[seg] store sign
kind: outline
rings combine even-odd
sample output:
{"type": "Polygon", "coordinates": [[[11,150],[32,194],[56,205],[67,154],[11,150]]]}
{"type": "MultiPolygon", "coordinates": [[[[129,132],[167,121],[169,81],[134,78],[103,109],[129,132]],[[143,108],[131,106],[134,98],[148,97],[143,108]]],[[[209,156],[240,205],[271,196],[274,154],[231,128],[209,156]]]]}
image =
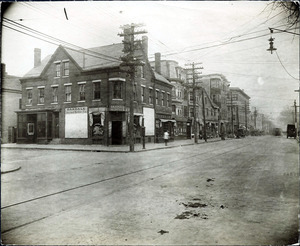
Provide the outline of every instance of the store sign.
{"type": "Polygon", "coordinates": [[[76,114],[87,113],[87,107],[76,107],[72,108],[66,108],[66,109],[65,113],[68,114],[76,114]]]}
{"type": "Polygon", "coordinates": [[[87,138],[88,136],[88,112],[87,107],[75,107],[73,108],[65,108],[65,138],[87,138]]]}
{"type": "Polygon", "coordinates": [[[111,105],[110,107],[110,111],[125,111],[125,106],[121,105],[111,105]]]}

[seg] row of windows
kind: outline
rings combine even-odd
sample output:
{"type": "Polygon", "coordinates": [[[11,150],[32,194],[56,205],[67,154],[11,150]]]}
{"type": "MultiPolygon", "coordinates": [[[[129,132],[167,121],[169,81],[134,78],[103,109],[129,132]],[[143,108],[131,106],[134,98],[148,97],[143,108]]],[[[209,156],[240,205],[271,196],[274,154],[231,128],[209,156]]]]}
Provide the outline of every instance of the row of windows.
{"type": "MultiPolygon", "coordinates": [[[[84,82],[79,82],[78,85],[78,100],[81,101],[85,101],[86,99],[86,83],[84,82]]],[[[72,84],[65,84],[64,87],[64,101],[67,102],[71,102],[72,98],[72,84]]],[[[93,82],[93,100],[100,100],[100,81],[98,82],[93,82]]],[[[58,103],[58,85],[52,85],[51,88],[51,102],[54,103],[58,103]]],[[[45,87],[38,87],[38,104],[44,104],[45,102],[45,87]]],[[[33,92],[33,88],[27,88],[27,99],[26,103],[27,107],[32,105],[33,92]]],[[[114,91],[113,95],[119,97],[119,93],[114,91]]],[[[113,86],[117,88],[119,86],[113,86]]]]}
{"type": "MultiPolygon", "coordinates": [[[[112,99],[124,99],[124,82],[120,81],[112,81],[112,99]]],[[[170,107],[170,94],[162,91],[156,90],[156,104],[159,105],[170,107]]],[[[86,82],[78,82],[78,101],[86,101],[86,82]]],[[[101,96],[100,85],[101,85],[100,81],[93,81],[93,100],[100,100],[101,96]]],[[[71,102],[72,98],[72,84],[64,84],[64,102],[71,102]]],[[[51,103],[58,103],[58,85],[51,85],[51,98],[52,96],[51,103]]],[[[45,102],[45,86],[41,87],[38,87],[38,104],[43,105],[45,102]]],[[[32,106],[33,88],[27,88],[27,97],[26,106],[32,106]]],[[[141,86],[141,99],[143,103],[146,103],[146,88],[141,86]]],[[[153,104],[153,89],[149,87],[149,104],[153,104]]],[[[137,87],[135,83],[134,90],[134,100],[137,101],[137,87]]]]}

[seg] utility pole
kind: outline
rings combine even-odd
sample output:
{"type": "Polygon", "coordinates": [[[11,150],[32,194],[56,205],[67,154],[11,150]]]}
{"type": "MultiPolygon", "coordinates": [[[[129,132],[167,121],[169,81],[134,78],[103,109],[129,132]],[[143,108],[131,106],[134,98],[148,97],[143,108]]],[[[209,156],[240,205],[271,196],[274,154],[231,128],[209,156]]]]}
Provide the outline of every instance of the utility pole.
{"type": "Polygon", "coordinates": [[[141,40],[135,40],[135,35],[147,33],[143,30],[139,31],[135,29],[144,25],[134,24],[133,23],[129,25],[122,26],[121,29],[123,29],[123,33],[119,34],[119,36],[124,37],[123,44],[124,42],[124,47],[123,51],[125,55],[121,57],[122,62],[120,66],[122,67],[126,67],[130,77],[129,90],[129,98],[130,102],[129,116],[130,120],[129,121],[129,142],[130,152],[134,152],[134,90],[134,86],[135,74],[136,66],[142,66],[145,64],[139,60],[135,56],[135,52],[138,48],[138,44],[141,40]]]}
{"type": "Polygon", "coordinates": [[[254,127],[256,131],[256,123],[257,111],[255,106],[254,115],[254,127]]]}
{"type": "Polygon", "coordinates": [[[193,126],[194,140],[195,143],[198,143],[197,119],[196,101],[196,76],[197,74],[201,74],[201,72],[197,72],[194,70],[199,69],[203,69],[203,67],[195,67],[195,65],[199,65],[203,63],[194,63],[194,62],[190,64],[186,64],[186,66],[192,66],[191,70],[192,70],[193,89],[193,114],[194,122],[193,126]]]}
{"type": "Polygon", "coordinates": [[[247,110],[248,112],[247,107],[247,103],[245,100],[245,120],[246,134],[247,132],[247,110]]]}
{"type": "Polygon", "coordinates": [[[231,131],[233,131],[230,133],[234,134],[234,128],[233,113],[233,103],[232,94],[232,90],[231,92],[231,129],[232,127],[231,131]]]}
{"type": "Polygon", "coordinates": [[[203,120],[204,127],[203,130],[203,136],[206,143],[207,141],[206,128],[206,124],[205,111],[204,96],[204,90],[202,87],[202,104],[203,120]]]}
{"type": "Polygon", "coordinates": [[[298,137],[298,132],[297,117],[297,109],[296,100],[294,100],[294,104],[295,116],[295,123],[296,133],[296,137],[298,137]]]}

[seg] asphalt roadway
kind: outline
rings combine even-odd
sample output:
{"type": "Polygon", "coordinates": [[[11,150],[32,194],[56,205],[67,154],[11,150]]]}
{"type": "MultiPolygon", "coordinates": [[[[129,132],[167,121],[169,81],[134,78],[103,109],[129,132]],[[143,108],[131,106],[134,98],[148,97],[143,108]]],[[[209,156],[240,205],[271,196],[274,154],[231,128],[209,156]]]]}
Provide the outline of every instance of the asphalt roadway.
{"type": "Polygon", "coordinates": [[[22,166],[19,170],[1,175],[1,236],[3,244],[50,245],[180,245],[286,245],[298,242],[299,180],[299,150],[297,141],[283,137],[261,136],[226,141],[133,153],[119,153],[43,150],[2,149],[2,164],[11,163],[22,166]]]}

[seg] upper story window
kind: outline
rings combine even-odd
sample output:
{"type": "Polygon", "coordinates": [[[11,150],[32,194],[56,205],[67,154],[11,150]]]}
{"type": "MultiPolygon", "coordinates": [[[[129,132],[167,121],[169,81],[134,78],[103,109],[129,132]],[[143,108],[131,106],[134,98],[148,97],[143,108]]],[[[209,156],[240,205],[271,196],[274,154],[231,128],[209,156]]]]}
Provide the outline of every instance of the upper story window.
{"type": "Polygon", "coordinates": [[[38,104],[44,104],[44,101],[45,97],[44,99],[45,95],[45,88],[43,87],[38,87],[38,104]]]}
{"type": "Polygon", "coordinates": [[[161,105],[164,106],[165,106],[165,94],[163,91],[161,94],[161,105]]]}
{"type": "Polygon", "coordinates": [[[172,112],[176,114],[176,105],[172,105],[172,112]]]}
{"type": "Polygon", "coordinates": [[[140,88],[142,89],[141,94],[141,99],[144,104],[146,102],[145,97],[145,92],[146,88],[143,86],[140,88]]]}
{"type": "Polygon", "coordinates": [[[156,90],[156,94],[155,92],[156,96],[156,105],[160,104],[159,103],[159,90],[156,90]]]}
{"type": "Polygon", "coordinates": [[[124,86],[123,84],[126,80],[123,78],[119,78],[120,77],[116,78],[109,78],[109,82],[110,80],[112,83],[112,99],[123,99],[124,95],[122,94],[124,94],[123,89],[124,91],[123,86],[124,86]]]}
{"type": "Polygon", "coordinates": [[[141,78],[145,78],[145,66],[140,66],[141,76],[141,78]]]}
{"type": "Polygon", "coordinates": [[[236,94],[232,94],[232,100],[237,101],[238,99],[238,95],[236,94]]]}
{"type": "Polygon", "coordinates": [[[71,84],[65,84],[65,102],[71,102],[71,84]]]}
{"type": "Polygon", "coordinates": [[[123,82],[119,81],[114,81],[113,84],[113,99],[122,99],[122,88],[123,82]]]}
{"type": "Polygon", "coordinates": [[[86,82],[79,82],[78,84],[79,88],[78,93],[79,91],[79,101],[85,101],[85,88],[86,82]]]}
{"type": "Polygon", "coordinates": [[[100,100],[100,87],[101,83],[100,83],[101,81],[99,80],[95,80],[97,81],[92,81],[93,83],[93,100],[100,100]]]}
{"type": "Polygon", "coordinates": [[[153,104],[153,89],[151,88],[149,88],[149,104],[153,104]]]}
{"type": "Polygon", "coordinates": [[[167,107],[170,107],[170,93],[167,93],[167,107]]]}
{"type": "Polygon", "coordinates": [[[69,76],[69,61],[64,61],[62,62],[63,66],[63,76],[69,76]]]}
{"type": "Polygon", "coordinates": [[[55,77],[60,77],[61,75],[61,64],[62,63],[58,62],[56,63],[55,64],[55,77]]]}
{"type": "Polygon", "coordinates": [[[34,89],[30,88],[25,89],[27,90],[27,98],[26,105],[31,106],[32,104],[32,100],[33,94],[32,96],[33,90],[34,89]]]}
{"type": "Polygon", "coordinates": [[[58,86],[52,86],[52,103],[57,103],[58,101],[58,86]]]}
{"type": "Polygon", "coordinates": [[[190,92],[189,94],[189,98],[191,103],[193,102],[193,92],[190,92]]]}

